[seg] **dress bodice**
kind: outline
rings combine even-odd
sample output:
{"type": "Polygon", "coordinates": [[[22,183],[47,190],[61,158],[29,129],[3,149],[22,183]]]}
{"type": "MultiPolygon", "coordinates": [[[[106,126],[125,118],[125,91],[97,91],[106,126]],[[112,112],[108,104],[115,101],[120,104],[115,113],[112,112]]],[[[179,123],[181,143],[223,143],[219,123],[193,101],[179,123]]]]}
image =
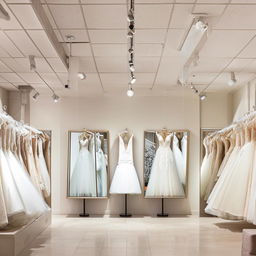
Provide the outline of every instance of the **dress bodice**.
{"type": "MultiPolygon", "coordinates": [[[[174,134],[171,134],[167,135],[165,139],[164,139],[162,135],[158,133],[156,133],[159,144],[159,147],[166,148],[170,148],[171,140],[171,139],[173,135],[174,134]]],[[[176,137],[175,135],[174,137],[176,137]]]]}
{"type": "Polygon", "coordinates": [[[102,142],[100,138],[100,135],[96,135],[96,150],[98,153],[101,149],[101,146],[102,142]]]}
{"type": "Polygon", "coordinates": [[[132,148],[133,140],[133,135],[131,135],[128,141],[127,147],[126,148],[124,140],[121,135],[119,135],[119,164],[122,163],[128,163],[133,164],[133,152],[132,148]]]}
{"type": "Polygon", "coordinates": [[[80,141],[79,139],[80,149],[81,150],[86,150],[84,149],[88,150],[89,143],[89,139],[85,139],[83,140],[82,138],[80,141]]]}

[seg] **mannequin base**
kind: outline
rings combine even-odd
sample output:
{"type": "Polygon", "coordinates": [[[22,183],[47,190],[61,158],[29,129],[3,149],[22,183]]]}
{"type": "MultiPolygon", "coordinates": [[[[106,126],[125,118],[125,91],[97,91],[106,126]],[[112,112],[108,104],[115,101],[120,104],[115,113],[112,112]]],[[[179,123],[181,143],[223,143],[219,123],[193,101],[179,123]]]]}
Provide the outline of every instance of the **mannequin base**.
{"type": "Polygon", "coordinates": [[[78,215],[81,217],[89,217],[90,215],[86,213],[82,213],[78,215]]]}
{"type": "Polygon", "coordinates": [[[133,214],[125,213],[124,214],[120,214],[120,217],[131,217],[132,215],[133,214]]]}
{"type": "Polygon", "coordinates": [[[157,217],[168,217],[169,215],[170,214],[159,213],[161,214],[157,214],[157,217]]]}

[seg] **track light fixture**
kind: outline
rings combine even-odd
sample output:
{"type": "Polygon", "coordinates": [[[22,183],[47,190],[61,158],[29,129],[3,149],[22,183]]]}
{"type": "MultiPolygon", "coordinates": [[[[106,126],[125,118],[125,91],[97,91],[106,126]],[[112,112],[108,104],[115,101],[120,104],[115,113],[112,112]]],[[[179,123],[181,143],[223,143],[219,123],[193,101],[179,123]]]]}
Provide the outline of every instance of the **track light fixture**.
{"type": "Polygon", "coordinates": [[[80,72],[76,75],[82,80],[84,80],[86,77],[86,75],[82,72],[80,72]]]}
{"type": "Polygon", "coordinates": [[[199,18],[197,22],[195,24],[196,29],[203,32],[204,31],[208,28],[208,24],[203,21],[199,18]]]}
{"type": "Polygon", "coordinates": [[[136,79],[132,71],[131,73],[131,79],[130,84],[134,84],[136,81],[136,79]]]}
{"type": "Polygon", "coordinates": [[[134,91],[131,85],[129,85],[129,87],[127,91],[127,96],[130,97],[134,96],[134,91]]]}
{"type": "Polygon", "coordinates": [[[33,94],[32,98],[35,102],[38,98],[40,94],[38,94],[40,93],[36,91],[34,95],[33,94]]]}
{"type": "Polygon", "coordinates": [[[32,71],[36,71],[36,67],[35,56],[33,55],[29,55],[30,69],[32,71]]]}
{"type": "Polygon", "coordinates": [[[130,60],[129,63],[129,67],[131,72],[134,72],[135,71],[135,67],[134,66],[133,61],[130,60]]]}
{"type": "Polygon", "coordinates": [[[235,75],[235,73],[233,72],[231,72],[231,79],[228,81],[228,85],[231,86],[235,85],[237,81],[235,75]]]}
{"type": "Polygon", "coordinates": [[[199,93],[198,92],[198,91],[195,87],[194,85],[190,85],[192,86],[190,87],[195,94],[199,93]]]}
{"type": "Polygon", "coordinates": [[[202,94],[199,96],[201,101],[205,100],[207,97],[205,94],[202,94]]]}
{"type": "Polygon", "coordinates": [[[52,96],[53,101],[56,103],[59,101],[60,97],[54,93],[52,96]]]}
{"type": "Polygon", "coordinates": [[[128,12],[127,21],[129,22],[133,22],[134,20],[134,15],[132,10],[130,9],[128,12]]]}
{"type": "Polygon", "coordinates": [[[8,13],[4,8],[1,3],[0,6],[0,18],[6,20],[10,20],[10,17],[8,13]]]}

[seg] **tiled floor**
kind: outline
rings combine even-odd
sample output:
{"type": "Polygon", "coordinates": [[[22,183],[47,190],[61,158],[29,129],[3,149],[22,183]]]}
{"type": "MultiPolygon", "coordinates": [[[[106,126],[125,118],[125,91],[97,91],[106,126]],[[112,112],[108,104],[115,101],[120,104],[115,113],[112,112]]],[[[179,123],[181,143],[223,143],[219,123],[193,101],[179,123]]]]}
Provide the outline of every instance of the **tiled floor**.
{"type": "Polygon", "coordinates": [[[228,221],[215,218],[181,217],[160,218],[144,217],[139,217],[127,219],[105,217],[103,218],[82,218],[59,216],[54,216],[52,225],[39,236],[33,243],[30,249],[25,250],[22,256],[74,256],[154,256],[239,256],[241,249],[241,232],[243,228],[252,228],[253,226],[245,223],[228,221]]]}

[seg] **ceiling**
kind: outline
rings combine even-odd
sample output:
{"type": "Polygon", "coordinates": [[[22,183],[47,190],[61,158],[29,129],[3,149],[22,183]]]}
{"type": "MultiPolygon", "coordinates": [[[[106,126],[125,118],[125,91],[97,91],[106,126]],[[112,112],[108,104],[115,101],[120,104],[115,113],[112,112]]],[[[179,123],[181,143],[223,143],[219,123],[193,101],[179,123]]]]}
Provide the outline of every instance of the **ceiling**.
{"type": "MultiPolygon", "coordinates": [[[[127,46],[127,7],[126,0],[41,0],[43,10],[60,44],[58,47],[62,47],[68,56],[69,50],[66,40],[66,35],[74,35],[75,39],[72,45],[70,65],[70,82],[72,86],[70,91],[64,88],[68,77],[66,66],[49,36],[44,25],[33,8],[30,0],[0,0],[1,3],[11,16],[10,22],[0,19],[0,86],[9,90],[16,90],[18,85],[30,85],[41,93],[51,93],[50,86],[58,95],[71,96],[90,96],[102,94],[120,94],[126,91],[129,80],[127,46]],[[28,55],[36,56],[37,72],[30,72],[28,55]],[[88,77],[84,80],[78,80],[75,74],[79,71],[84,72],[88,77]]],[[[133,88],[143,95],[155,95],[185,89],[176,83],[184,64],[184,57],[177,49],[190,26],[193,18],[191,13],[207,13],[211,16],[208,20],[210,27],[207,40],[200,52],[198,66],[191,66],[189,81],[195,85],[200,91],[232,91],[255,78],[256,62],[256,0],[135,0],[135,65],[137,82],[133,88]],[[232,87],[227,86],[231,71],[235,72],[238,83],[232,87]]]]}

